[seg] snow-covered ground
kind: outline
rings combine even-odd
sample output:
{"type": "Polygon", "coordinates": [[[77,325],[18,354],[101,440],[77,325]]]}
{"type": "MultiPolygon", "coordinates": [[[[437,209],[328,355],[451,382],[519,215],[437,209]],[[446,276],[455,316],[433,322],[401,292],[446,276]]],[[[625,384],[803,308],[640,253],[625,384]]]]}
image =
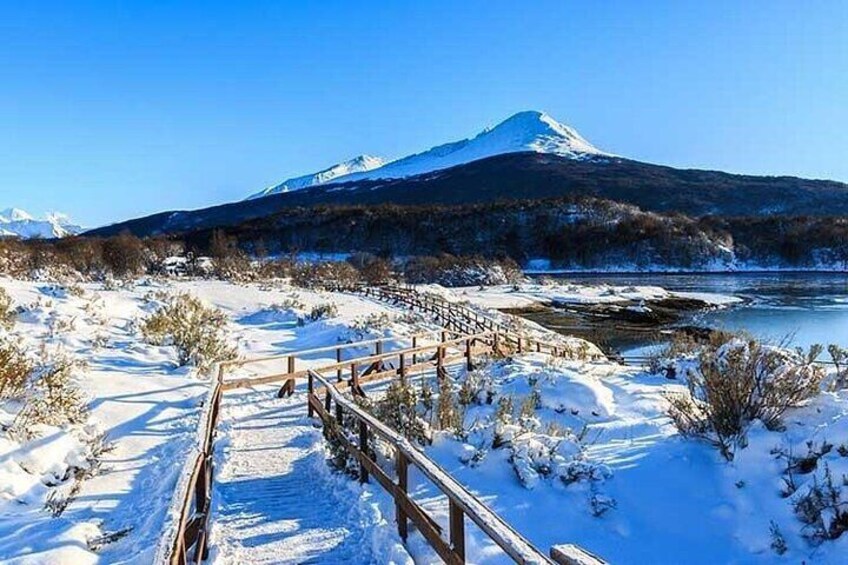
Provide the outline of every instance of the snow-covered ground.
{"type": "Polygon", "coordinates": [[[573,305],[618,304],[647,302],[673,298],[699,300],[710,306],[726,306],[742,302],[740,298],[723,294],[687,292],[673,292],[657,286],[584,285],[553,281],[548,284],[532,283],[479,287],[446,288],[438,285],[421,285],[417,288],[423,292],[436,294],[450,301],[466,301],[483,308],[498,309],[523,308],[538,305],[573,305]]]}
{"type": "MultiPolygon", "coordinates": [[[[727,463],[711,445],[680,437],[667,415],[667,393],[684,390],[683,383],[591,357],[581,361],[552,360],[542,354],[528,354],[488,364],[476,372],[478,399],[465,412],[465,426],[471,430],[460,439],[441,431],[426,452],[545,552],[553,544],[576,543],[614,563],[844,563],[848,534],[814,547],[803,536],[810,531],[796,516],[792,506],[814,484],[825,481],[824,462],[838,486],[848,474],[848,393],[823,393],[803,407],[789,411],[783,433],[755,427],[733,461],[727,463]],[[784,496],[787,454],[801,455],[825,450],[812,470],[793,474],[794,492],[784,496]],[[514,420],[503,426],[493,419],[504,396],[512,398],[514,420]],[[787,546],[781,555],[773,547],[777,536],[787,546]],[[537,396],[523,416],[519,416],[531,395],[537,396]]],[[[149,563],[167,515],[167,508],[194,432],[209,381],[188,368],[177,368],[173,348],[146,345],[137,324],[154,309],[156,291],[188,292],[221,309],[229,318],[229,335],[246,358],[378,337],[404,336],[436,326],[403,310],[353,295],[296,290],[283,283],[239,285],[216,281],[150,281],[111,291],[96,282],[72,288],[3,279],[0,284],[23,309],[11,333],[33,351],[61,352],[88,362],[78,373],[79,384],[87,394],[91,417],[87,424],[42,430],[41,437],[23,442],[0,435],[0,561],[18,563],[149,563]],[[91,466],[93,438],[104,433],[106,449],[73,494],[69,470],[91,466]],[[57,492],[72,495],[65,511],[57,518],[43,507],[57,492]],[[333,304],[325,319],[301,322],[316,306],[333,304]]],[[[276,399],[273,386],[230,392],[225,398],[217,450],[212,542],[213,563],[342,562],[359,563],[432,562],[432,552],[415,532],[405,550],[397,537],[392,504],[375,483],[363,486],[329,470],[321,432],[307,420],[302,387],[291,399],[276,399]]],[[[670,296],[657,287],[592,287],[529,285],[514,288],[423,289],[482,307],[513,307],[545,302],[632,302],[670,296]]],[[[446,525],[447,503],[414,471],[410,476],[412,496],[446,525]]],[[[468,523],[468,560],[477,563],[505,562],[482,533],[468,523]]],[[[729,303],[730,297],[703,297],[716,305],[729,303]]],[[[331,354],[310,359],[310,363],[332,362],[331,354]]],[[[6,425],[12,413],[0,411],[6,425]]]]}

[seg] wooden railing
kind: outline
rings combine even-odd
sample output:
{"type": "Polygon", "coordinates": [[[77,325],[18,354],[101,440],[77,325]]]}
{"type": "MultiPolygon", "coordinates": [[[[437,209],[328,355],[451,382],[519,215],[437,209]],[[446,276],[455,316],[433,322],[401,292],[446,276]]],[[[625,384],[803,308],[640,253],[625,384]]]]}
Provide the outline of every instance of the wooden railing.
{"type": "MultiPolygon", "coordinates": [[[[362,410],[341,394],[346,389],[355,395],[364,393],[362,385],[371,381],[394,378],[405,379],[414,371],[434,370],[441,379],[449,366],[461,363],[472,370],[474,356],[481,350],[499,353],[502,346],[513,346],[518,350],[542,351],[555,355],[565,355],[565,347],[516,336],[504,326],[469,309],[421,295],[387,287],[362,291],[367,295],[398,302],[433,314],[447,326],[443,331],[421,333],[403,338],[394,337],[341,344],[278,355],[219,364],[201,414],[196,443],[186,461],[169,510],[170,520],[160,540],[154,562],[158,565],[178,565],[199,564],[208,557],[208,528],[212,489],[214,437],[224,392],[230,389],[284,381],[280,394],[292,394],[296,379],[307,379],[309,417],[317,413],[325,425],[329,424],[332,402],[336,404],[336,419],[346,410],[360,422],[359,442],[355,445],[345,438],[341,440],[361,464],[361,477],[373,476],[395,499],[399,533],[406,540],[410,520],[443,560],[449,563],[464,563],[464,518],[468,517],[517,563],[547,563],[551,562],[492,511],[405,439],[362,410]],[[406,494],[408,464],[414,465],[449,498],[450,539],[442,539],[440,527],[406,494]],[[368,438],[376,434],[389,442],[398,452],[396,485],[367,455],[368,438]],[[284,361],[286,371],[258,377],[225,378],[228,370],[272,361],[284,361]],[[312,368],[299,368],[305,357],[334,352],[336,362],[312,368]],[[343,360],[344,350],[372,347],[374,354],[343,360]],[[410,346],[388,351],[389,344],[409,339],[410,346]],[[327,379],[326,374],[335,374],[335,385],[327,379]]],[[[604,562],[574,545],[551,547],[552,562],[570,565],[598,565],[604,562]]]]}
{"type": "Polygon", "coordinates": [[[226,367],[226,363],[218,365],[217,376],[212,383],[200,417],[196,441],[187,459],[169,509],[171,516],[170,522],[163,533],[158,546],[154,561],[158,565],[186,565],[190,563],[200,563],[208,557],[208,531],[213,476],[213,459],[214,437],[220,411],[220,405],[223,392],[222,379],[226,367]]]}
{"type": "MultiPolygon", "coordinates": [[[[438,466],[435,462],[413,446],[410,441],[385,425],[344,396],[335,385],[315,371],[309,371],[309,393],[308,400],[311,411],[320,417],[328,434],[341,444],[360,464],[359,481],[366,482],[371,476],[394,500],[398,532],[403,540],[407,539],[410,521],[446,564],[465,564],[465,517],[469,518],[494,542],[518,564],[554,563],[475,496],[438,466]],[[432,517],[408,495],[408,472],[410,465],[415,467],[447,497],[449,502],[449,535],[446,540],[440,528],[432,517]],[[386,441],[395,452],[395,480],[371,458],[369,446],[377,436],[386,441]],[[358,438],[355,442],[348,438],[344,430],[345,414],[356,420],[358,438]]],[[[585,558],[585,552],[580,552],[579,558],[585,558]]]]}
{"type": "Polygon", "coordinates": [[[569,357],[580,356],[582,352],[576,351],[571,347],[524,335],[513,326],[507,325],[462,304],[455,303],[435,295],[421,293],[412,288],[390,285],[376,287],[366,286],[355,286],[338,289],[359,294],[394,304],[401,304],[411,309],[431,314],[446,328],[468,334],[483,331],[496,332],[500,337],[501,343],[518,353],[531,352],[545,353],[555,357],[569,357]]]}

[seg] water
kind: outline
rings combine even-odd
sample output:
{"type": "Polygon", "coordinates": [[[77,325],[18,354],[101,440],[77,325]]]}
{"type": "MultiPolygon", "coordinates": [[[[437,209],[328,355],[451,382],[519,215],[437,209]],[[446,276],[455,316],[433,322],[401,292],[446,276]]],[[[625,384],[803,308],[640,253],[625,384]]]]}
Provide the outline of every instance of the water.
{"type": "Polygon", "coordinates": [[[806,347],[814,343],[829,344],[833,342],[848,348],[848,273],[760,273],[754,274],[717,274],[563,275],[559,278],[586,284],[639,285],[654,285],[677,291],[708,292],[733,295],[745,299],[745,303],[728,309],[695,314],[682,322],[730,330],[744,330],[761,339],[779,343],[790,336],[793,345],[806,347]]]}

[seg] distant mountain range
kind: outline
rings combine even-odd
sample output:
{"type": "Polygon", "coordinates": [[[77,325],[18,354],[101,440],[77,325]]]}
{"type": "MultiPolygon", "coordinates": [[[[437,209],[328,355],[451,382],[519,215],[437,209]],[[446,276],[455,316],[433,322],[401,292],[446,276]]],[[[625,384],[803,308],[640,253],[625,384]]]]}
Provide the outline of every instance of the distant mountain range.
{"type": "Polygon", "coordinates": [[[15,208],[9,208],[0,212],[0,237],[16,237],[24,239],[42,238],[43,239],[63,237],[80,233],[82,228],[72,223],[66,215],[56,213],[48,214],[42,219],[37,219],[23,210],[15,208]]]}
{"type": "Polygon", "coordinates": [[[336,205],[371,205],[391,203],[399,205],[462,204],[586,195],[632,204],[651,211],[676,211],[695,216],[714,215],[728,216],[781,214],[848,215],[848,184],[830,181],[731,174],[721,172],[675,168],[629,160],[595,148],[576,131],[541,112],[528,111],[517,114],[469,139],[444,144],[388,163],[379,158],[364,156],[315,173],[290,179],[242,201],[194,211],[165,212],[100,228],[89,233],[100,235],[116,234],[126,230],[141,236],[168,233],[181,233],[233,225],[300,207],[336,205]]]}

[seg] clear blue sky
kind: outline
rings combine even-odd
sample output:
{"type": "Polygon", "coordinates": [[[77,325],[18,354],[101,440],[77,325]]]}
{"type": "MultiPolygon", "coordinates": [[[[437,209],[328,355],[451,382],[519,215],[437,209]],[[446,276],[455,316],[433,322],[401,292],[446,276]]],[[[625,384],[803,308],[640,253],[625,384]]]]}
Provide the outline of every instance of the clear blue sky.
{"type": "Polygon", "coordinates": [[[60,209],[89,226],[167,209],[199,207],[240,198],[290,176],[311,171],[363,152],[395,157],[469,135],[522,109],[540,109],[573,126],[598,147],[625,156],[669,165],[848,180],[848,2],[727,1],[611,2],[562,1],[278,2],[35,2],[8,0],[0,4],[0,207],[18,206],[36,213],[60,209]]]}

